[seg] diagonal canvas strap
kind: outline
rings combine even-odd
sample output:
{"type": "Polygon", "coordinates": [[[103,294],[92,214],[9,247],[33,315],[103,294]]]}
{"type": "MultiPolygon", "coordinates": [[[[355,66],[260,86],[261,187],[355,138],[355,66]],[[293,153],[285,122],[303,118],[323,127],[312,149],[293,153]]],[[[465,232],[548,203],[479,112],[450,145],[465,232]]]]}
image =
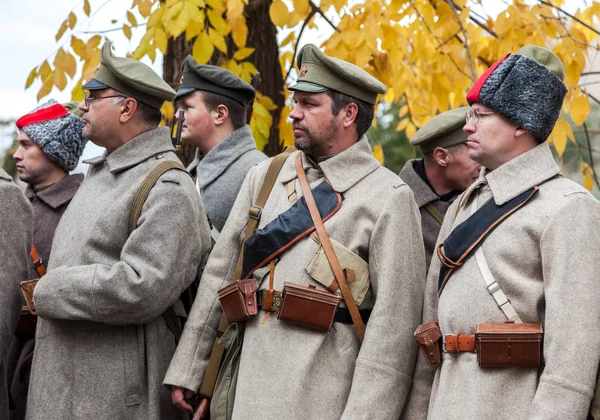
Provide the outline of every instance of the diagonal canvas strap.
{"type": "MultiPolygon", "coordinates": [[[[520,324],[523,322],[517,313],[509,300],[501,289],[499,284],[495,279],[486,261],[482,246],[479,246],[475,253],[477,263],[486,285],[486,289],[494,299],[498,306],[502,311],[508,320],[510,320],[520,324]]],[[[477,198],[475,195],[471,203],[471,215],[473,215],[477,209],[477,198]]]]}
{"type": "Polygon", "coordinates": [[[425,205],[426,210],[427,210],[430,214],[440,225],[443,224],[444,217],[441,213],[433,204],[434,203],[429,203],[425,205]]]}
{"type": "Polygon", "coordinates": [[[296,169],[304,197],[326,256],[333,271],[347,306],[361,342],[363,341],[365,332],[365,325],[361,317],[357,306],[346,280],[346,275],[342,269],[338,259],[332,246],[328,235],[323,224],[323,222],[308,182],[302,163],[301,154],[298,154],[296,161],[296,169]]]}

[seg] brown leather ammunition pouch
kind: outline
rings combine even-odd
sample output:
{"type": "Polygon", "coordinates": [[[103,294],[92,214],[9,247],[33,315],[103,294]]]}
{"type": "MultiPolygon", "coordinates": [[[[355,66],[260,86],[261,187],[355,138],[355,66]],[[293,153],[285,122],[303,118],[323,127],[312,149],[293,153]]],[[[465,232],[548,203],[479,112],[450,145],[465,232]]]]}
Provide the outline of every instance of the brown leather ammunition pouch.
{"type": "Polygon", "coordinates": [[[34,338],[37,324],[37,316],[30,313],[28,306],[23,306],[21,309],[21,313],[14,333],[15,337],[20,338],[34,338]]]}
{"type": "Polygon", "coordinates": [[[504,323],[500,324],[477,324],[475,338],[478,357],[478,363],[480,367],[539,367],[542,362],[543,329],[541,324],[525,324],[504,323]]]}
{"type": "Polygon", "coordinates": [[[325,291],[317,290],[315,286],[311,285],[307,287],[285,281],[282,293],[282,303],[278,315],[278,319],[318,330],[327,332],[331,330],[336,312],[338,308],[341,298],[338,294],[325,291]]]}
{"type": "Polygon", "coordinates": [[[257,314],[258,310],[256,292],[258,288],[258,283],[256,279],[251,278],[249,279],[239,280],[218,291],[218,295],[223,311],[224,316],[229,324],[246,321],[251,317],[257,314]]]}
{"type": "Polygon", "coordinates": [[[441,364],[441,340],[442,334],[437,320],[420,325],[415,331],[414,336],[425,359],[428,364],[433,367],[436,367],[441,364]]]}

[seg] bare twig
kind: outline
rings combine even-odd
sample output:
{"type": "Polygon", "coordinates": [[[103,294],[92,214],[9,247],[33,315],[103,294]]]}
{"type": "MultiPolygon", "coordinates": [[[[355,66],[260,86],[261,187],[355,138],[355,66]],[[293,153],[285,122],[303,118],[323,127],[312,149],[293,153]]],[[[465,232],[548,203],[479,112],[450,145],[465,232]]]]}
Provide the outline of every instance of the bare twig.
{"type": "Polygon", "coordinates": [[[587,93],[588,97],[595,101],[596,103],[600,104],[600,100],[588,92],[587,93]]]}
{"type": "Polygon", "coordinates": [[[310,5],[313,9],[314,11],[316,8],[316,13],[318,13],[332,28],[333,29],[339,33],[341,33],[341,30],[335,26],[319,7],[314,4],[313,1],[310,1],[310,5]]]}
{"type": "Polygon", "coordinates": [[[485,24],[474,17],[470,15],[469,14],[469,19],[474,23],[484,29],[484,30],[495,38],[497,39],[499,38],[497,34],[494,30],[490,30],[485,24]]]}
{"type": "Polygon", "coordinates": [[[475,71],[473,66],[473,62],[469,46],[468,35],[463,25],[455,5],[452,0],[447,0],[447,4],[448,3],[452,9],[460,28],[464,38],[464,45],[468,60],[471,73],[471,80],[474,81],[477,79],[475,71]]]}
{"type": "Polygon", "coordinates": [[[593,159],[591,143],[586,123],[584,121],[583,126],[585,131],[588,150],[589,150],[590,162],[590,167],[592,170],[593,175],[597,186],[600,187],[600,183],[598,179],[594,164],[594,159],[593,159]]]}
{"type": "Polygon", "coordinates": [[[579,23],[583,26],[597,34],[600,35],[600,32],[596,29],[584,22],[582,20],[567,12],[563,9],[553,4],[549,1],[541,0],[539,0],[540,3],[547,6],[551,7],[561,12],[575,21],[579,23]]]}
{"type": "MultiPolygon", "coordinates": [[[[116,28],[104,30],[86,31],[77,32],[83,34],[102,34],[112,32],[119,31],[123,29],[123,27],[120,27],[116,28]]],[[[145,22],[143,23],[139,23],[135,28],[141,27],[146,25],[147,23],[145,22]]]]}
{"type": "Polygon", "coordinates": [[[581,75],[579,76],[596,75],[600,75],[600,71],[588,71],[590,72],[585,72],[581,73],[581,75]]]}
{"type": "Polygon", "coordinates": [[[313,5],[312,9],[304,21],[298,35],[294,49],[291,62],[285,77],[284,80],[284,84],[286,83],[289,76],[294,65],[294,60],[296,56],[301,37],[305,29],[313,17],[316,13],[318,8],[313,5]]]}

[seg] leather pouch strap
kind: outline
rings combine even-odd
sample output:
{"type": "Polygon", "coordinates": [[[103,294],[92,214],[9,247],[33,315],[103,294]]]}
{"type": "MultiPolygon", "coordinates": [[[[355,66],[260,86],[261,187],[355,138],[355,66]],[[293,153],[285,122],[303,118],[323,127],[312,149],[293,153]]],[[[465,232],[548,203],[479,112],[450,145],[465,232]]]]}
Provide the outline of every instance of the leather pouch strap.
{"type": "Polygon", "coordinates": [[[445,335],[443,339],[443,350],[446,352],[476,352],[475,339],[475,335],[467,335],[453,334],[451,335],[445,335]]]}
{"type": "Polygon", "coordinates": [[[322,246],[329,263],[333,271],[351,316],[361,342],[364,340],[365,325],[360,315],[358,308],[347,283],[345,275],[341,267],[338,259],[334,251],[320,215],[302,165],[302,155],[300,152],[296,159],[296,169],[305,200],[322,246]]]}
{"type": "Polygon", "coordinates": [[[35,246],[32,242],[32,246],[30,252],[30,257],[38,275],[41,279],[46,273],[46,269],[43,263],[43,261],[38,252],[36,247],[35,246]]]}

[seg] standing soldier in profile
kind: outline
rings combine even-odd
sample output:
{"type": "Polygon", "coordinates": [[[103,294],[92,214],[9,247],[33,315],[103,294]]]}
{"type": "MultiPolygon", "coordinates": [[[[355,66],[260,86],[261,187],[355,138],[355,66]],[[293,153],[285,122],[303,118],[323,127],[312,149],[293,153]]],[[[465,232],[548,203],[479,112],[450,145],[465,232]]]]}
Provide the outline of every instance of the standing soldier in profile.
{"type": "MultiPolygon", "coordinates": [[[[17,137],[18,147],[13,155],[20,180],[27,184],[25,195],[32,204],[34,216],[34,228],[29,279],[41,277],[48,262],[55,230],[68,205],[84,179],[83,174],[68,174],[76,167],[84,147],[83,128],[84,124],[81,118],[69,112],[63,105],[51,100],[17,120],[16,124],[19,130],[17,137]]],[[[33,356],[36,316],[24,311],[21,315],[11,352],[11,356],[17,359],[14,371],[9,373],[10,390],[15,409],[11,411],[11,420],[24,419],[31,364],[33,356]]]]}
{"type": "Polygon", "coordinates": [[[430,120],[414,134],[410,141],[411,145],[419,146],[424,158],[409,160],[405,165],[399,175],[412,190],[420,210],[423,235],[427,264],[428,269],[434,251],[434,247],[446,212],[456,197],[478,178],[480,166],[468,156],[467,135],[462,129],[464,125],[464,115],[469,107],[462,107],[439,114],[430,120]]]}
{"type": "Polygon", "coordinates": [[[0,309],[0,419],[9,419],[9,393],[7,375],[8,365],[9,347],[13,339],[13,333],[16,327],[22,305],[22,301],[19,284],[28,279],[29,255],[32,240],[33,228],[33,215],[31,207],[19,187],[12,182],[12,178],[0,167],[0,309]]]}
{"type": "Polygon", "coordinates": [[[563,177],[546,142],[560,114],[567,89],[563,82],[564,68],[559,58],[546,48],[526,46],[514,54],[508,54],[493,65],[479,78],[466,97],[470,105],[464,129],[468,136],[469,156],[484,167],[479,177],[448,210],[428,276],[423,316],[425,323],[414,333],[423,349],[413,377],[413,387],[404,419],[452,420],[473,419],[586,420],[593,395],[600,359],[600,337],[597,333],[600,316],[600,296],[598,285],[600,242],[600,203],[582,186],[563,177]]]}
{"type": "Polygon", "coordinates": [[[210,233],[201,201],[192,180],[175,155],[168,128],[159,126],[163,101],[175,99],[175,92],[151,68],[135,60],[112,56],[111,43],[107,41],[102,47],[100,65],[93,77],[83,88],[89,91],[81,105],[84,137],[107,150],[102,156],[86,161],[90,165],[86,178],[64,214],[56,231],[47,274],[41,278],[33,293],[35,306],[39,315],[27,410],[27,419],[82,419],[87,418],[156,420],[181,418],[171,403],[169,391],[161,383],[176,345],[174,324],[169,322],[168,313],[177,312],[178,297],[194,280],[210,249],[210,233]],[[145,199],[139,199],[142,188],[147,194],[145,199]]]}
{"type": "Polygon", "coordinates": [[[410,386],[410,377],[417,349],[411,334],[420,320],[425,261],[418,210],[409,187],[374,158],[365,133],[372,123],[378,93],[385,93],[385,86],[359,67],[348,62],[327,56],[317,47],[309,43],[298,54],[299,79],[293,87],[295,106],[291,114],[297,151],[262,162],[250,170],[204,272],[196,301],[164,382],[172,388],[173,402],[184,411],[191,411],[190,399],[204,378],[222,312],[216,295],[219,290],[230,326],[221,340],[229,348],[242,329],[235,316],[238,308],[225,302],[243,289],[248,314],[237,369],[229,363],[236,354],[230,350],[225,357],[226,366],[232,366],[231,378],[227,372],[219,378],[211,407],[212,419],[317,419],[321,420],[398,418],[410,386]],[[247,225],[260,227],[245,241],[239,274],[235,270],[247,225]],[[344,295],[340,308],[338,290],[344,295]],[[273,187],[268,195],[265,186],[273,187]],[[257,304],[262,310],[253,312],[257,304]]]}
{"type": "Polygon", "coordinates": [[[215,240],[225,223],[246,175],[252,166],[268,158],[258,150],[247,122],[247,108],[251,107],[256,94],[252,87],[228,70],[217,66],[197,64],[190,55],[184,62],[182,83],[177,93],[176,99],[178,108],[184,112],[181,134],[181,140],[197,147],[195,159],[188,168],[196,178],[196,184],[202,195],[206,211],[213,228],[212,233],[215,240]]]}

